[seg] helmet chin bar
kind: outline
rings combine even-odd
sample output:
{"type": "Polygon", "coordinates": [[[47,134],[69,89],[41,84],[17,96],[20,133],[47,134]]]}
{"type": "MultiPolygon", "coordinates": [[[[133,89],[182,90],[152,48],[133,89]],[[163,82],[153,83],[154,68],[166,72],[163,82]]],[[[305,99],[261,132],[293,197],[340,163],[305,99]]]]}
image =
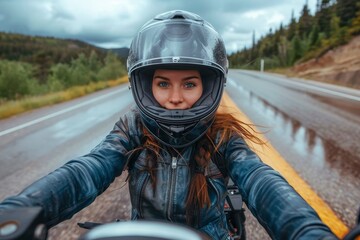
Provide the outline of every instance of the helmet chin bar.
{"type": "Polygon", "coordinates": [[[141,113],[142,117],[141,119],[143,123],[146,128],[158,141],[167,146],[177,148],[181,148],[186,147],[190,145],[196,141],[204,135],[213,122],[215,113],[206,117],[199,121],[191,123],[178,125],[172,125],[164,124],[149,117],[141,113]]]}
{"type": "Polygon", "coordinates": [[[166,132],[167,129],[167,133],[171,136],[176,138],[180,138],[190,130],[191,130],[194,125],[196,125],[195,123],[191,124],[184,125],[186,124],[180,125],[164,125],[160,123],[157,124],[163,128],[166,132]]]}
{"type": "Polygon", "coordinates": [[[177,124],[183,122],[193,122],[190,120],[191,121],[187,120],[200,115],[202,115],[201,114],[209,111],[210,106],[198,106],[188,109],[166,109],[162,107],[154,106],[148,106],[144,108],[146,108],[150,114],[153,114],[155,119],[159,118],[165,122],[166,120],[164,119],[168,119],[170,124],[171,124],[172,120],[173,122],[175,119],[177,124]]]}

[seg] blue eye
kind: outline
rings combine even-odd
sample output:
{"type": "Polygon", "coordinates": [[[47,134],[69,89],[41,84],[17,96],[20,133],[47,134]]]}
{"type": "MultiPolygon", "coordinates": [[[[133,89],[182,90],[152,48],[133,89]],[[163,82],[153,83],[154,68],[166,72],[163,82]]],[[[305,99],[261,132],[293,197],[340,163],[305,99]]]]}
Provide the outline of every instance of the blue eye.
{"type": "Polygon", "coordinates": [[[186,83],[185,84],[185,88],[192,88],[196,87],[196,84],[192,82],[188,82],[186,83]]]}
{"type": "Polygon", "coordinates": [[[158,85],[160,87],[165,88],[169,86],[169,83],[167,82],[159,82],[158,85]]]}

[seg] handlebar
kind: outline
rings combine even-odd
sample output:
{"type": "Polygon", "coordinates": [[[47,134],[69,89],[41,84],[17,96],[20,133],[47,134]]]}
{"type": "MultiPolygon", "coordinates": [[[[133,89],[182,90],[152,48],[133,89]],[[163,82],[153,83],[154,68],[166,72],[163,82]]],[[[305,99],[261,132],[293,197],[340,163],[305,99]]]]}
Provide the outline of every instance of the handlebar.
{"type": "Polygon", "coordinates": [[[46,227],[42,220],[42,212],[43,212],[41,207],[23,207],[21,208],[12,209],[4,210],[0,210],[0,240],[14,240],[21,239],[42,240],[46,240],[48,231],[46,227]]]}
{"type": "MultiPolygon", "coordinates": [[[[154,221],[144,220],[139,220],[137,221],[130,221],[107,223],[96,226],[85,234],[80,237],[79,240],[105,240],[114,239],[121,240],[125,239],[140,240],[153,240],[157,239],[166,240],[182,239],[191,240],[207,240],[209,238],[196,230],[186,226],[172,223],[155,220],[154,221]]],[[[0,240],[18,240],[22,239],[33,240],[46,240],[48,231],[42,220],[42,209],[39,207],[24,207],[5,210],[0,210],[0,240]]],[[[358,225],[349,232],[344,238],[344,240],[356,240],[360,235],[360,223],[358,220],[358,225]]]]}
{"type": "Polygon", "coordinates": [[[127,240],[131,239],[138,240],[144,239],[149,240],[172,240],[176,239],[197,240],[209,240],[209,238],[199,232],[196,231],[185,226],[172,223],[157,221],[151,221],[140,220],[136,221],[117,222],[105,224],[94,228],[81,237],[79,240],[103,240],[108,239],[127,240]]]}
{"type": "MultiPolygon", "coordinates": [[[[126,240],[124,239],[140,240],[144,239],[149,240],[159,239],[164,240],[184,239],[189,240],[208,240],[208,237],[194,229],[183,225],[155,220],[154,221],[142,220],[136,221],[128,221],[108,223],[96,226],[85,234],[80,237],[79,240],[102,240],[109,239],[126,240]]],[[[0,210],[0,240],[46,240],[48,231],[44,224],[42,222],[42,209],[39,207],[24,207],[5,210],[0,210]]]]}

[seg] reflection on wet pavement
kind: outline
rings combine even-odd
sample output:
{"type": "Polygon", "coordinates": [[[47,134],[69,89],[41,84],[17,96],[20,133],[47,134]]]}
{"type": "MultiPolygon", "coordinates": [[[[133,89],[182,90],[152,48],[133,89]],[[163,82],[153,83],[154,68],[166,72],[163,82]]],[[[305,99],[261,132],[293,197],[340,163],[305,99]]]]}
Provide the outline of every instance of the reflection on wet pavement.
{"type": "Polygon", "coordinates": [[[357,118],[360,117],[360,104],[350,104],[344,101],[336,101],[336,99],[331,99],[320,96],[314,94],[310,94],[313,98],[317,99],[317,100],[329,105],[335,106],[339,108],[356,116],[357,118]]]}
{"type": "Polygon", "coordinates": [[[346,170],[346,174],[355,177],[360,176],[360,159],[341,149],[331,142],[318,136],[314,130],[306,128],[298,121],[289,117],[288,115],[257,96],[238,85],[236,86],[242,97],[242,101],[244,105],[247,104],[247,108],[255,109],[261,113],[261,125],[265,126],[264,132],[268,131],[267,126],[271,126],[270,131],[281,137],[281,141],[285,142],[305,161],[308,167],[317,169],[322,172],[326,168],[333,168],[337,171],[346,170]],[[245,100],[248,103],[244,103],[245,100]]]}

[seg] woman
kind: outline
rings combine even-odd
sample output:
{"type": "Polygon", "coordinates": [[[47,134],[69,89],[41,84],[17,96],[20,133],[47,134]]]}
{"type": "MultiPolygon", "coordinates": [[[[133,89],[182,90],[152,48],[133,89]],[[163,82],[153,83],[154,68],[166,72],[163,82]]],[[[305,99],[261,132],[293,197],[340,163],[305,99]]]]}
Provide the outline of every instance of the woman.
{"type": "Polygon", "coordinates": [[[110,183],[126,169],[129,169],[129,185],[132,207],[132,219],[159,219],[186,224],[201,231],[214,239],[230,239],[224,212],[224,201],[226,194],[226,178],[230,177],[238,187],[247,206],[273,239],[336,239],[328,227],[323,224],[315,212],[276,171],[264,164],[246,144],[244,139],[248,139],[256,143],[262,143],[259,139],[244,128],[244,124],[229,114],[217,112],[226,79],[228,64],[224,44],[221,38],[211,25],[196,15],[185,11],[171,11],[157,16],[142,27],[131,44],[128,60],[128,71],[133,95],[137,106],[118,121],[113,129],[100,144],[88,154],[73,160],[31,185],[18,195],[7,199],[0,204],[0,208],[10,208],[18,206],[41,206],[44,210],[44,217],[48,226],[52,226],[68,218],[89,204],[108,187],[110,183]],[[219,160],[225,168],[225,175],[219,168],[219,160]]]}

